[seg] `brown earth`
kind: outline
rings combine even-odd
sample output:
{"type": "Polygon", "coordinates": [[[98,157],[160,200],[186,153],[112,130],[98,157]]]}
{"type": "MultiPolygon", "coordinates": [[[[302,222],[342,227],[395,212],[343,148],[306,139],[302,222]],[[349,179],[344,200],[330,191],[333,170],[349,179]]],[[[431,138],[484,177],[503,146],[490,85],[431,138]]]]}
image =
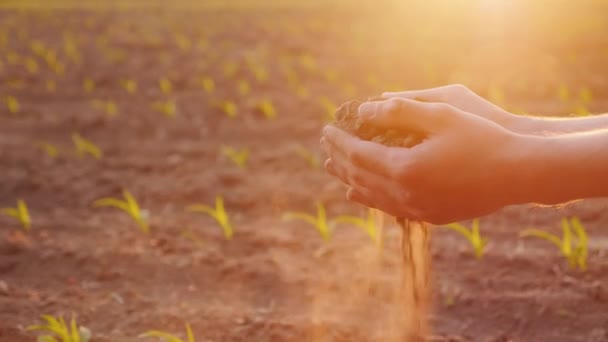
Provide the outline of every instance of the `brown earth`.
{"type": "MultiPolygon", "coordinates": [[[[314,169],[294,151],[303,145],[319,155],[318,142],[326,110],[319,102],[322,95],[335,104],[394,88],[419,88],[458,81],[514,110],[551,114],[570,112],[579,102],[558,100],[557,86],[567,84],[572,98],[585,86],[595,95],[587,107],[594,112],[607,108],[603,58],[603,27],[564,34],[565,28],[551,29],[550,21],[533,20],[539,9],[531,8],[526,27],[472,35],[480,29],[465,15],[452,17],[446,9],[429,21],[429,9],[421,5],[401,12],[386,9],[228,10],[2,10],[0,17],[2,63],[0,95],[19,98],[20,113],[0,112],[0,207],[12,207],[20,197],[28,203],[33,222],[31,233],[24,233],[13,219],[0,216],[0,341],[34,341],[36,335],[23,328],[38,322],[41,314],[73,316],[93,332],[93,341],[136,341],[140,333],[155,328],[184,336],[184,324],[189,321],[199,341],[392,341],[400,330],[396,294],[400,280],[399,230],[392,224],[383,230],[384,246],[381,250],[357,227],[339,226],[327,243],[306,223],[282,221],[285,211],[313,212],[315,200],[324,202],[330,216],[348,213],[366,215],[365,209],[346,201],[342,185],[319,169],[314,169]],[[130,190],[150,214],[151,235],[144,235],[124,212],[90,207],[94,199],[120,195],[122,188],[130,190]],[[193,203],[212,204],[216,195],[223,195],[235,229],[234,240],[226,241],[216,223],[208,217],[183,211],[193,203]],[[99,145],[105,155],[99,160],[75,157],[69,136],[75,131],[99,145]],[[33,38],[56,50],[66,74],[55,75],[29,48],[33,38]],[[218,152],[223,144],[251,149],[250,163],[241,171],[218,152]],[[36,58],[41,68],[35,75],[8,60],[8,51],[36,58]],[[255,100],[272,99],[279,116],[267,121],[254,108],[255,100]],[[179,111],[173,120],[152,109],[152,103],[169,99],[176,102],[179,111]],[[63,34],[75,38],[83,59],[79,65],[64,53],[63,34]],[[236,119],[229,119],[215,107],[217,100],[232,99],[240,108],[236,119]],[[252,60],[268,69],[269,79],[259,83],[244,66],[252,60]],[[293,69],[310,94],[299,98],[283,68],[293,69]],[[112,117],[90,104],[92,99],[114,100],[119,112],[112,117]],[[58,145],[60,156],[52,159],[34,146],[40,140],[58,145]],[[207,95],[199,84],[200,76],[213,76],[217,90],[207,95]],[[156,83],[162,76],[172,80],[173,92],[163,95],[156,83]],[[137,92],[129,95],[119,83],[127,78],[137,81],[137,92]],[[251,94],[237,94],[237,79],[249,80],[251,94]],[[96,89],[90,94],[81,87],[86,76],[96,81],[96,89]],[[180,34],[201,45],[180,50],[180,34]],[[241,66],[233,77],[223,71],[230,60],[241,66]],[[56,80],[56,91],[46,89],[46,80],[56,80]],[[576,57],[563,59],[566,51],[576,51],[576,57]],[[368,27],[387,33],[378,37],[368,27]],[[399,22],[400,32],[389,30],[399,22]],[[460,30],[442,29],[455,24],[460,30]]],[[[563,208],[511,207],[481,219],[482,234],[491,242],[482,260],[476,260],[464,238],[441,227],[433,227],[434,309],[429,321],[437,341],[608,341],[608,201],[597,200],[578,202],[563,208]],[[519,231],[532,226],[558,233],[563,216],[579,216],[590,234],[588,271],[571,271],[554,247],[543,241],[517,239],[519,231]]],[[[570,25],[591,22],[598,8],[581,5],[552,15],[555,22],[568,16],[570,25]]]]}

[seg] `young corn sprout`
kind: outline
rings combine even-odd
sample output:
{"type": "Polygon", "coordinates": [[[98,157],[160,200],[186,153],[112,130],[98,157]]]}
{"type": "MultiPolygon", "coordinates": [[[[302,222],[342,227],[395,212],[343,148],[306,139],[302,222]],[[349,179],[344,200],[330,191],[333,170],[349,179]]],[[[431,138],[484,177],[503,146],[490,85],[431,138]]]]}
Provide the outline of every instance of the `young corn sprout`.
{"type": "Polygon", "coordinates": [[[96,159],[100,159],[102,156],[102,152],[100,148],[96,145],[90,141],[84,138],[78,133],[72,133],[72,140],[76,148],[77,155],[82,158],[85,154],[89,154],[96,159]]]}
{"type": "Polygon", "coordinates": [[[196,342],[191,328],[190,324],[186,323],[186,333],[187,339],[183,340],[175,335],[161,331],[155,330],[148,331],[144,333],[139,336],[141,338],[150,337],[154,337],[159,338],[163,341],[168,342],[196,342]]]}
{"type": "Polygon", "coordinates": [[[304,147],[300,146],[299,146],[295,148],[295,153],[304,159],[311,168],[315,169],[319,169],[320,165],[320,160],[318,155],[309,150],[304,147]]]}
{"type": "Polygon", "coordinates": [[[537,229],[528,229],[520,232],[520,237],[533,237],[545,240],[553,244],[559,249],[561,253],[567,260],[570,267],[575,268],[577,267],[581,270],[586,270],[588,253],[588,245],[587,247],[588,237],[585,228],[577,217],[572,217],[570,221],[566,218],[562,218],[562,237],[537,229]],[[574,230],[575,237],[573,235],[572,230],[574,230]]]}
{"type": "Polygon", "coordinates": [[[301,220],[313,225],[320,234],[325,243],[330,240],[333,227],[332,223],[328,221],[325,208],[322,202],[316,202],[317,211],[316,216],[305,213],[299,212],[288,212],[283,215],[283,220],[287,221],[296,220],[301,220]]]}
{"type": "Polygon", "coordinates": [[[319,102],[324,109],[324,120],[329,121],[334,121],[335,119],[335,113],[337,106],[330,100],[327,97],[323,96],[319,98],[319,102]]]}
{"type": "Polygon", "coordinates": [[[130,79],[123,79],[125,80],[121,80],[121,86],[130,94],[134,94],[137,90],[137,84],[134,80],[130,79]]]}
{"type": "Polygon", "coordinates": [[[233,229],[224,205],[224,201],[221,196],[217,196],[215,200],[215,208],[206,205],[200,204],[189,205],[185,210],[189,212],[194,212],[203,213],[208,215],[215,219],[222,229],[224,233],[225,238],[228,240],[232,239],[233,233],[233,229]]]}
{"type": "Polygon", "coordinates": [[[237,106],[234,102],[227,100],[223,101],[221,101],[217,106],[224,114],[230,118],[235,118],[237,115],[237,106]]]}
{"type": "Polygon", "coordinates": [[[20,106],[19,102],[15,97],[11,96],[7,96],[5,100],[8,110],[11,114],[17,114],[20,110],[20,106]]]}
{"type": "Polygon", "coordinates": [[[96,100],[91,101],[94,108],[104,111],[108,116],[113,116],[117,115],[118,111],[118,110],[117,106],[115,102],[110,100],[106,101],[96,99],[96,100]]]}
{"type": "Polygon", "coordinates": [[[45,142],[38,142],[34,144],[36,145],[35,146],[46,153],[46,154],[52,158],[54,158],[58,156],[59,152],[58,153],[58,149],[55,145],[45,142]]]}
{"type": "Polygon", "coordinates": [[[172,91],[172,84],[170,80],[166,78],[161,78],[159,81],[159,86],[162,92],[166,95],[170,94],[172,91]]]}
{"type": "Polygon", "coordinates": [[[579,104],[574,107],[574,114],[577,116],[586,116],[590,115],[590,113],[586,106],[582,104],[579,104]]]}
{"type": "Polygon", "coordinates": [[[249,94],[251,89],[249,83],[245,80],[239,80],[237,83],[237,87],[239,95],[244,96],[248,95],[249,94]]]}
{"type": "Polygon", "coordinates": [[[277,115],[277,112],[272,102],[273,101],[267,100],[269,99],[265,99],[257,103],[257,104],[255,108],[266,118],[270,120],[275,119],[277,115]]]}
{"type": "Polygon", "coordinates": [[[29,57],[25,59],[24,64],[25,67],[27,71],[31,74],[37,74],[39,70],[39,67],[37,62],[34,58],[30,57],[29,57]]]}
{"type": "Polygon", "coordinates": [[[83,82],[83,87],[85,91],[85,92],[90,93],[95,89],[95,84],[93,80],[89,78],[85,78],[85,79],[83,82]]]}
{"type": "Polygon", "coordinates": [[[465,226],[459,223],[454,223],[446,225],[445,227],[453,230],[459,233],[467,239],[473,248],[475,255],[477,259],[481,259],[488,241],[481,237],[479,227],[479,219],[474,219],[470,230],[465,226]]]}
{"type": "Polygon", "coordinates": [[[245,148],[238,150],[228,146],[221,147],[221,153],[229,159],[241,169],[244,169],[249,158],[249,149],[245,148]]]}
{"type": "Polygon", "coordinates": [[[213,79],[209,77],[203,77],[202,81],[201,79],[201,84],[205,92],[209,94],[212,93],[215,89],[215,83],[213,79]]]}
{"type": "Polygon", "coordinates": [[[56,318],[56,317],[49,315],[44,315],[40,318],[46,322],[44,324],[28,326],[26,329],[30,331],[40,331],[46,334],[38,337],[37,342],[88,342],[91,337],[91,333],[89,329],[83,326],[79,326],[73,316],[68,326],[63,317],[56,318]]]}
{"type": "Polygon", "coordinates": [[[28,209],[26,204],[24,200],[18,199],[16,208],[3,208],[1,211],[2,214],[6,216],[12,217],[18,220],[22,227],[25,231],[29,231],[31,227],[31,220],[28,209]]]}
{"type": "Polygon", "coordinates": [[[376,223],[378,219],[378,212],[372,208],[368,208],[368,215],[366,219],[355,216],[345,215],[338,216],[331,221],[332,223],[337,224],[341,223],[353,225],[358,227],[362,229],[372,240],[377,246],[382,246],[380,231],[376,223]]]}
{"type": "Polygon", "coordinates": [[[93,203],[93,207],[113,207],[121,210],[128,214],[137,224],[142,231],[147,234],[150,230],[147,222],[148,216],[145,211],[141,210],[137,202],[130,192],[123,190],[123,196],[125,200],[122,200],[114,198],[104,198],[97,200],[93,203]]]}
{"type": "Polygon", "coordinates": [[[152,108],[157,111],[170,118],[175,118],[178,112],[177,107],[175,101],[170,100],[162,102],[160,101],[155,102],[152,104],[152,108]]]}

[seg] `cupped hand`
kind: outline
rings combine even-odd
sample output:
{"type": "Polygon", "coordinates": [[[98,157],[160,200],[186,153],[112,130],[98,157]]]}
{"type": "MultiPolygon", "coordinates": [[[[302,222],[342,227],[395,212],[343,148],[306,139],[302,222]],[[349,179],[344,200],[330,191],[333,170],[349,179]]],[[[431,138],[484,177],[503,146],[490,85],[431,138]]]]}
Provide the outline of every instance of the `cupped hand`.
{"type": "Polygon", "coordinates": [[[503,109],[480,96],[465,86],[458,84],[454,84],[440,87],[420,90],[415,90],[396,92],[385,92],[381,96],[388,99],[393,98],[401,98],[426,102],[445,103],[461,110],[495,122],[500,125],[510,130],[520,133],[526,133],[528,129],[526,126],[526,118],[511,113],[503,109]]]}
{"type": "Polygon", "coordinates": [[[491,121],[445,103],[422,102],[400,98],[395,98],[384,101],[363,103],[359,108],[359,118],[369,124],[380,128],[404,130],[421,133],[426,136],[425,140],[412,148],[388,147],[374,142],[362,140],[330,124],[324,128],[321,143],[329,158],[324,164],[327,172],[339,178],[350,187],[347,193],[347,198],[370,207],[376,208],[395,216],[442,224],[476,217],[487,214],[513,202],[513,185],[509,182],[518,165],[514,161],[519,152],[518,135],[491,121]]]}

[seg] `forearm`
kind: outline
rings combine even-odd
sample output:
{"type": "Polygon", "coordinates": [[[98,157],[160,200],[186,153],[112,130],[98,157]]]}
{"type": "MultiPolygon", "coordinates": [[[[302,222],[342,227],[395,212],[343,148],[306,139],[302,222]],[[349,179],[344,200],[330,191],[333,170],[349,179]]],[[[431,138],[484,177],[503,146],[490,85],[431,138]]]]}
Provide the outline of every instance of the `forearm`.
{"type": "Polygon", "coordinates": [[[568,117],[564,118],[532,116],[515,116],[511,125],[511,129],[516,132],[523,134],[527,134],[547,136],[571,133],[584,132],[595,130],[608,128],[608,114],[597,115],[584,117],[568,117]]]}
{"type": "Polygon", "coordinates": [[[589,132],[547,137],[531,136],[523,137],[518,144],[519,152],[515,152],[515,158],[510,158],[511,161],[518,161],[513,169],[513,178],[517,184],[514,184],[514,202],[523,203],[558,204],[578,199],[608,196],[608,160],[605,156],[605,152],[608,147],[608,129],[589,132]]]}

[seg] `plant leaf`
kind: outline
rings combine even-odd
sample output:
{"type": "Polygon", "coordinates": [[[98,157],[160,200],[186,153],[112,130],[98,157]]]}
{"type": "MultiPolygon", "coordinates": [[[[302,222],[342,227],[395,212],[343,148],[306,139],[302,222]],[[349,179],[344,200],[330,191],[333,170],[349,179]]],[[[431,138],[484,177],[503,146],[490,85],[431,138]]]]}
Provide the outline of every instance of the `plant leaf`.
{"type": "Polygon", "coordinates": [[[561,252],[562,250],[562,243],[561,239],[557,236],[553,234],[537,229],[528,229],[521,231],[519,235],[521,237],[534,237],[538,238],[543,239],[550,242],[556,246],[561,252]]]}
{"type": "Polygon", "coordinates": [[[151,330],[139,335],[140,338],[147,337],[157,337],[163,339],[167,342],[183,342],[181,339],[174,335],[164,332],[155,330],[151,330]]]}
{"type": "Polygon", "coordinates": [[[101,198],[103,199],[96,200],[93,204],[94,207],[112,207],[120,209],[126,212],[126,213],[130,213],[130,208],[127,202],[113,198],[101,198]]]}
{"type": "Polygon", "coordinates": [[[188,342],[196,342],[190,325],[189,323],[186,323],[186,330],[188,342]]]}

